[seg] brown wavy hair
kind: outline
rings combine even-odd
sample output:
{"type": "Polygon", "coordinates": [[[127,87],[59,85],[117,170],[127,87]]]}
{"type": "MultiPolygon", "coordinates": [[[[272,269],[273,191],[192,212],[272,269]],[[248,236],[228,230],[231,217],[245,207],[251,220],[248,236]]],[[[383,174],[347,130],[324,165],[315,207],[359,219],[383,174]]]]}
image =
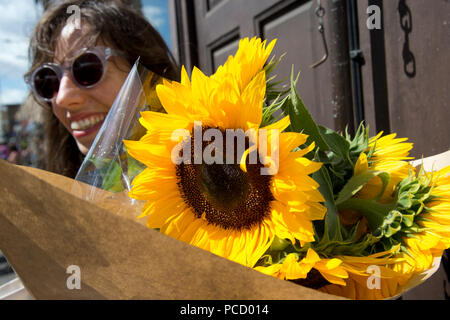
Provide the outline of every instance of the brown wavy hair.
{"type": "MultiPolygon", "coordinates": [[[[100,40],[113,48],[120,50],[131,67],[139,57],[139,62],[147,68],[157,74],[171,80],[179,80],[179,69],[165,42],[156,30],[141,13],[124,5],[119,1],[72,0],[62,2],[46,11],[36,26],[30,41],[29,54],[32,63],[31,67],[25,76],[30,74],[43,63],[53,61],[55,53],[56,44],[62,29],[66,24],[71,14],[67,13],[67,8],[73,4],[80,8],[81,23],[87,23],[89,28],[81,41],[88,41],[88,46],[93,44],[100,40]]],[[[85,156],[79,150],[73,137],[51,111],[51,105],[34,98],[36,102],[44,107],[45,130],[44,134],[46,144],[45,148],[46,158],[45,169],[74,178],[85,156]]]]}

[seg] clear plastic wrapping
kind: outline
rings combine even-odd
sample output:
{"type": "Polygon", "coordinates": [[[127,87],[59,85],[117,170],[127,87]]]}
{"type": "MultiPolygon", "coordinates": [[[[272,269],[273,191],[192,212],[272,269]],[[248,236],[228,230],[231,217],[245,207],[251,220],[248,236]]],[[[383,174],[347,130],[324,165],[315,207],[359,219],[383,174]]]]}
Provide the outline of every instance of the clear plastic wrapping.
{"type": "Polygon", "coordinates": [[[124,147],[123,140],[137,140],[145,134],[145,130],[139,122],[140,112],[145,111],[164,111],[156,94],[156,86],[162,82],[163,78],[150,71],[137,61],[133,67],[118,94],[106,118],[76,176],[75,180],[91,185],[84,193],[83,199],[94,202],[104,201],[104,192],[98,191],[101,189],[112,192],[109,200],[119,200],[118,210],[120,210],[120,203],[127,202],[134,205],[137,201],[129,198],[127,194],[130,189],[133,178],[144,169],[143,165],[129,156],[124,147]]]}

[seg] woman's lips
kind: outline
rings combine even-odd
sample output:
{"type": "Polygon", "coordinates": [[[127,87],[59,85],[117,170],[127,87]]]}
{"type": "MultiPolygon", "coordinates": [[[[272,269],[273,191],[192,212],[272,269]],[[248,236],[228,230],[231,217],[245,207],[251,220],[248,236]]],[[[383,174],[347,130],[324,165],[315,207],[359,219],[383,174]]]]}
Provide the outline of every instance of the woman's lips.
{"type": "Polygon", "coordinates": [[[80,138],[91,134],[92,133],[97,131],[101,126],[107,114],[96,114],[81,118],[77,120],[73,120],[69,123],[72,130],[72,133],[75,138],[80,138]]]}

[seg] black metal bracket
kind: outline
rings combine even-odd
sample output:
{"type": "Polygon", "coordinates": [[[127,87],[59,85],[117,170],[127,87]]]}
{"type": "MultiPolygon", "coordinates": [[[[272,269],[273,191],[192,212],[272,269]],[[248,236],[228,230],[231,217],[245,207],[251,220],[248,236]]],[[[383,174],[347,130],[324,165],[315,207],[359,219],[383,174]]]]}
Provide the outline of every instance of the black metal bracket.
{"type": "Polygon", "coordinates": [[[363,52],[360,47],[359,38],[358,12],[357,7],[357,0],[347,0],[346,2],[347,10],[349,46],[350,52],[349,51],[350,59],[350,68],[352,81],[354,114],[355,125],[358,126],[360,122],[365,121],[364,102],[363,93],[362,74],[361,67],[365,64],[365,60],[363,52]]]}
{"type": "Polygon", "coordinates": [[[356,49],[354,50],[350,50],[350,59],[358,63],[362,66],[365,64],[365,59],[363,51],[360,49],[356,49]]]}

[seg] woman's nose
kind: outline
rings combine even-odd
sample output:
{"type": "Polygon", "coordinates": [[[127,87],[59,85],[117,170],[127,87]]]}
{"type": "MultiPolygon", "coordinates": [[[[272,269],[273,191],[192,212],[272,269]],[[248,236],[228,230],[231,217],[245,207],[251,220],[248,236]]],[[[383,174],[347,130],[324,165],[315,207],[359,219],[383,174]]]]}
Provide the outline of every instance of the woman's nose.
{"type": "Polygon", "coordinates": [[[70,76],[65,72],[62,78],[61,78],[58,92],[55,99],[56,107],[63,108],[69,111],[76,111],[83,107],[84,103],[86,99],[86,95],[83,89],[79,88],[72,80],[70,76]]]}

